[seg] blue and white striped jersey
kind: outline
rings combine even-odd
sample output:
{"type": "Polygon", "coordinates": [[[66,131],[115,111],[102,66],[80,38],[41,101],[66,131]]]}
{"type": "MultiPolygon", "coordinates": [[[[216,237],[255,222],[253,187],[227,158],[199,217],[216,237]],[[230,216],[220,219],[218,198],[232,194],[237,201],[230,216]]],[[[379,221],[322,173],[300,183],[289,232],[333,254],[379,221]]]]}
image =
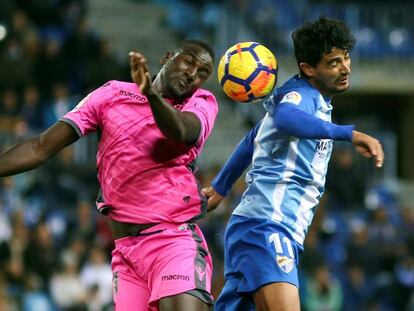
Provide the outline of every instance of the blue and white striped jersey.
{"type": "Polygon", "coordinates": [[[250,217],[270,219],[275,222],[282,224],[299,244],[303,245],[304,239],[312,220],[320,198],[323,193],[328,164],[331,155],[333,144],[332,139],[306,139],[289,136],[275,127],[275,107],[279,104],[291,104],[313,116],[325,121],[331,122],[331,111],[330,98],[325,98],[304,79],[294,76],[278,89],[272,97],[264,103],[267,113],[259,126],[254,142],[254,149],[251,169],[246,176],[248,187],[233,214],[250,217]]]}

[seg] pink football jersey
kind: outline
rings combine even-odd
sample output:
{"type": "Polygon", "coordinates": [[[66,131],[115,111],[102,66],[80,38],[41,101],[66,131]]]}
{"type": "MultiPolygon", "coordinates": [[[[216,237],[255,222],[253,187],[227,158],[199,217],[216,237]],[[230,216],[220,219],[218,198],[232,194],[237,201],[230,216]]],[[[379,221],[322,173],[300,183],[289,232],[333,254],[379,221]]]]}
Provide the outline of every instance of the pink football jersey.
{"type": "Polygon", "coordinates": [[[194,174],[194,163],[213,127],[218,110],[218,106],[214,94],[200,88],[189,98],[183,101],[169,101],[177,110],[195,113],[201,123],[201,132],[196,144],[191,146],[166,138],[157,126],[147,99],[134,83],[110,81],[88,95],[70,112],[60,120],[71,125],[77,132],[81,136],[98,131],[100,136],[97,158],[98,177],[102,192],[97,202],[99,210],[105,213],[114,220],[132,223],[184,222],[202,215],[206,208],[205,199],[200,193],[200,189],[194,174]]]}

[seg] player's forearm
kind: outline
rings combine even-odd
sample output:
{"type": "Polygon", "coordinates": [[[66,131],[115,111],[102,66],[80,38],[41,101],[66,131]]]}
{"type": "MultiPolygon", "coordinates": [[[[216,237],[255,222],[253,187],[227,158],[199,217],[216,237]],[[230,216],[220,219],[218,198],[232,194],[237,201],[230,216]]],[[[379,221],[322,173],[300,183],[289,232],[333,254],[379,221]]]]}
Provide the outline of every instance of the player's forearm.
{"type": "Polygon", "coordinates": [[[276,128],[281,131],[289,135],[301,138],[314,139],[328,139],[352,141],[352,132],[355,126],[351,125],[337,125],[320,119],[301,110],[290,104],[279,104],[276,108],[274,119],[276,128]]]}
{"type": "Polygon", "coordinates": [[[234,184],[237,180],[243,173],[252,161],[253,152],[254,148],[254,139],[256,135],[260,123],[255,128],[250,131],[239,143],[232,153],[227,161],[213,180],[212,185],[215,191],[222,196],[226,196],[234,184]]]}
{"type": "Polygon", "coordinates": [[[17,145],[0,154],[0,177],[8,176],[16,174],[33,169],[41,164],[48,158],[47,154],[40,151],[38,139],[33,139],[17,145]]]}
{"type": "Polygon", "coordinates": [[[200,129],[197,129],[197,125],[187,120],[185,114],[177,110],[168,103],[160,96],[155,93],[147,96],[150,104],[153,115],[157,125],[163,134],[168,138],[183,142],[194,142],[198,137],[200,129]]]}
{"type": "Polygon", "coordinates": [[[16,145],[8,150],[0,154],[0,176],[8,176],[30,170],[40,165],[63,148],[75,142],[79,137],[74,129],[69,125],[64,122],[59,121],[39,136],[16,145]]]}

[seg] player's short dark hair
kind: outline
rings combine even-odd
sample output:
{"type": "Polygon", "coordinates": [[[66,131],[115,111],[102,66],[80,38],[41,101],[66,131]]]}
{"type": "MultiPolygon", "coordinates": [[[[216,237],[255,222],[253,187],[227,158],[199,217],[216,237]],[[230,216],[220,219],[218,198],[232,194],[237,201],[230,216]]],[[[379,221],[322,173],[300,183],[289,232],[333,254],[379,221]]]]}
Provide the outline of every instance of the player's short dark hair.
{"type": "Polygon", "coordinates": [[[356,41],[349,28],[346,24],[338,20],[328,18],[322,15],[317,21],[307,23],[295,30],[292,35],[295,57],[298,64],[304,62],[314,67],[319,63],[325,54],[331,52],[334,47],[343,50],[351,51],[356,42],[356,41]]]}
{"type": "Polygon", "coordinates": [[[215,53],[212,47],[207,43],[203,41],[199,40],[192,39],[188,39],[183,42],[182,45],[183,48],[188,45],[195,45],[200,47],[207,51],[210,55],[212,58],[214,63],[215,55],[215,53]]]}

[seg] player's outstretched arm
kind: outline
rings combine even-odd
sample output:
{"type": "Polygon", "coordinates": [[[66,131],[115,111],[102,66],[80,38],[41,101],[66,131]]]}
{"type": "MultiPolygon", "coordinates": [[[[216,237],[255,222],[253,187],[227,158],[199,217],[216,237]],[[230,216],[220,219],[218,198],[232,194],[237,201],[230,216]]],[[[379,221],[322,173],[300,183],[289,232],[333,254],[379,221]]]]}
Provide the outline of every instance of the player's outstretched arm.
{"type": "Polygon", "coordinates": [[[203,188],[202,193],[208,198],[208,212],[210,212],[217,208],[217,207],[226,195],[228,194],[236,180],[240,177],[250,164],[252,160],[254,145],[254,140],[261,123],[258,123],[254,128],[249,131],[236,147],[226,162],[213,180],[210,187],[203,188]]]}
{"type": "Polygon", "coordinates": [[[369,158],[373,158],[377,167],[379,168],[383,166],[384,156],[384,152],[381,143],[375,138],[371,136],[361,132],[354,130],[352,136],[352,142],[355,147],[356,151],[363,155],[365,157],[369,158]]]}
{"type": "Polygon", "coordinates": [[[79,138],[74,129],[69,125],[63,122],[59,121],[43,133],[36,137],[18,144],[0,154],[0,176],[2,177],[16,174],[36,168],[57,152],[76,141],[79,138]]]}

